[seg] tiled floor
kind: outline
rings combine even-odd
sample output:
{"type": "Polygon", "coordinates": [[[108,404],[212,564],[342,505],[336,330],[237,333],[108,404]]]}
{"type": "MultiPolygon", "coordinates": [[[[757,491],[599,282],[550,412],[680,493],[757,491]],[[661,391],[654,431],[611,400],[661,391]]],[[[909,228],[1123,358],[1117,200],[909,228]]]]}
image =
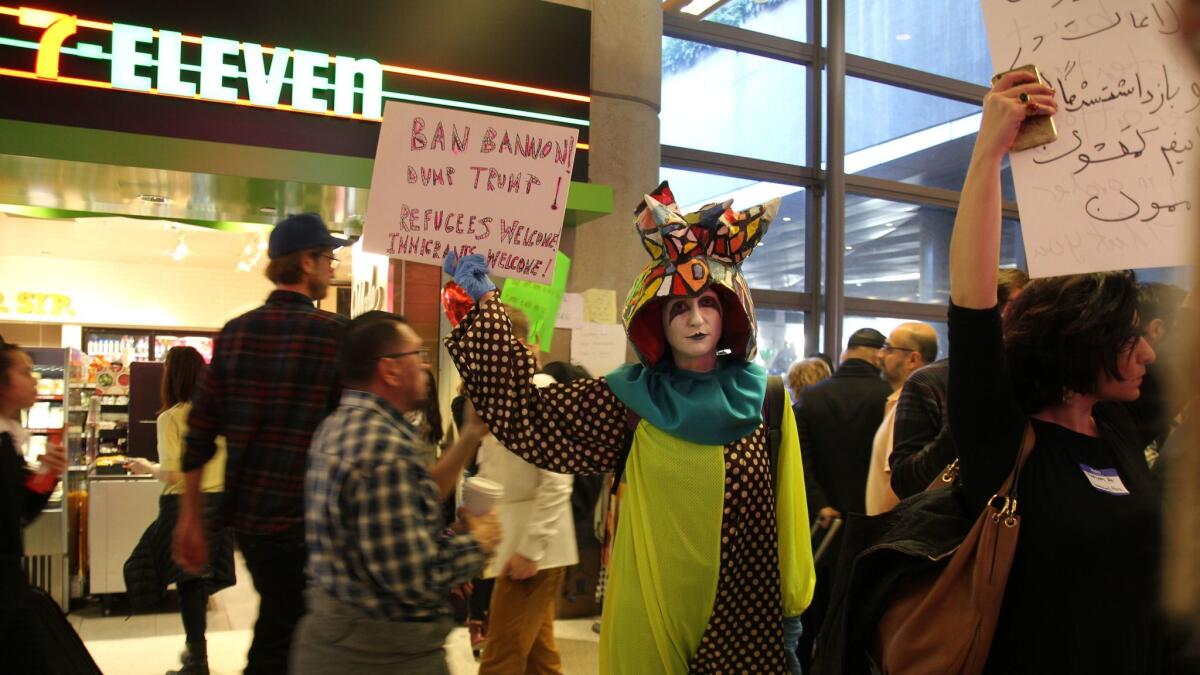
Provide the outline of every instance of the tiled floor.
{"type": "MultiPolygon", "coordinates": [[[[69,617],[105,675],[159,675],[178,666],[180,653],[184,645],[183,628],[178,612],[168,611],[127,616],[119,615],[120,609],[105,617],[99,606],[91,606],[71,613],[69,617]]],[[[211,672],[221,675],[232,675],[242,671],[252,635],[251,631],[257,612],[257,597],[239,555],[237,561],[238,585],[214,596],[209,606],[207,639],[211,672]]],[[[566,675],[589,675],[598,672],[598,637],[591,629],[593,620],[560,621],[555,626],[566,675]]],[[[450,634],[446,644],[451,675],[475,675],[479,669],[470,651],[468,634],[465,629],[457,629],[450,634]]]]}

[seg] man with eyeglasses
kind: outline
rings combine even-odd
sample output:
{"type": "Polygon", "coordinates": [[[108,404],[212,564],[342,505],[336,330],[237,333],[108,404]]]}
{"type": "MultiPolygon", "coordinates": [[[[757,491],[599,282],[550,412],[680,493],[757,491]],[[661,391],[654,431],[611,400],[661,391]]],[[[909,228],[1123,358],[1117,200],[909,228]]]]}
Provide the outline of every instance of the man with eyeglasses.
{"type": "MultiPolygon", "coordinates": [[[[423,460],[423,440],[404,415],[425,406],[430,375],[426,351],[414,330],[395,314],[374,310],[354,319],[347,328],[338,357],[339,370],[346,386],[338,408],[320,425],[314,436],[305,484],[305,519],[312,584],[307,592],[309,612],[299,624],[292,659],[292,675],[396,673],[448,673],[443,644],[453,625],[445,599],[450,589],[478,576],[500,539],[500,525],[495,511],[477,517],[463,510],[462,521],[449,530],[442,530],[441,493],[423,460]]],[[[488,429],[468,405],[453,454],[476,450],[488,429]]]]}
{"type": "MultiPolygon", "coordinates": [[[[217,526],[231,526],[261,600],[245,673],[286,673],[294,628],[304,612],[305,560],[303,492],[307,453],[315,428],[337,403],[339,392],[336,357],[346,319],[313,306],[326,295],[335,271],[334,250],[349,243],[332,235],[317,213],[291,215],[278,223],[270,235],[266,275],[276,286],[264,305],[228,322],[216,339],[212,361],[194,397],[183,467],[187,479],[175,535],[175,559],[187,571],[202,575],[207,563],[203,518],[214,517],[217,526]],[[202,467],[214,456],[218,435],[227,441],[226,497],[218,513],[205,514],[199,491],[202,467]]],[[[191,672],[207,673],[207,663],[197,663],[191,672]]],[[[188,653],[201,653],[201,645],[188,645],[188,653]]]]}
{"type": "Polygon", "coordinates": [[[866,514],[875,515],[888,511],[900,501],[897,495],[892,491],[889,460],[893,445],[893,432],[896,416],[896,409],[903,385],[912,373],[936,360],[938,352],[937,334],[933,327],[926,323],[913,322],[901,324],[893,330],[880,351],[880,363],[883,377],[893,391],[886,400],[883,420],[875,433],[865,494],[866,514]]]}

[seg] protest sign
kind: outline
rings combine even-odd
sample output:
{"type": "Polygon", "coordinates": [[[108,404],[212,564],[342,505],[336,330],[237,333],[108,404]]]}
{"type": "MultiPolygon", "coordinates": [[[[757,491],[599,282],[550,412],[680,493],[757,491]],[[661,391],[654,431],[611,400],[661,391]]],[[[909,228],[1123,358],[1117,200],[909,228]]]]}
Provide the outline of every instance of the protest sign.
{"type": "Polygon", "coordinates": [[[567,283],[571,262],[569,257],[558,251],[551,284],[543,284],[516,279],[506,280],[501,293],[501,301],[521,310],[529,320],[530,327],[529,341],[537,343],[543,352],[551,352],[554,329],[560,306],[567,283]]]}
{"type": "Polygon", "coordinates": [[[626,346],[626,338],[623,328],[617,324],[610,324],[586,322],[580,327],[571,332],[571,360],[583,366],[595,377],[606,375],[625,362],[626,346]]]}
{"type": "Polygon", "coordinates": [[[1196,147],[1200,144],[1200,88],[1195,65],[1182,43],[1177,3],[1167,0],[981,0],[995,69],[997,73],[1033,63],[1047,82],[1058,91],[1057,140],[1045,146],[1011,154],[1029,271],[1034,276],[1186,264],[1191,250],[1189,243],[1195,220],[1196,147]]]}
{"type": "Polygon", "coordinates": [[[560,305],[559,312],[555,325],[556,328],[573,329],[581,327],[584,320],[584,302],[582,294],[574,293],[565,293],[562,298],[560,305]]]}
{"type": "Polygon", "coordinates": [[[364,225],[364,250],[401,259],[439,265],[448,252],[484,255],[494,275],[548,283],[552,280],[576,149],[577,129],[399,102],[389,102],[385,109],[364,225]]]}

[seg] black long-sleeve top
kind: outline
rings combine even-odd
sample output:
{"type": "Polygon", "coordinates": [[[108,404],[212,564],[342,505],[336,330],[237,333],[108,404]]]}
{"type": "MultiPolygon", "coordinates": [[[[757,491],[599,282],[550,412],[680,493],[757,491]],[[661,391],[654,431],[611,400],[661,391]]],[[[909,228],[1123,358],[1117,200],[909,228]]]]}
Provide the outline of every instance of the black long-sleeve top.
{"type": "MultiPolygon", "coordinates": [[[[1094,438],[1042,420],[1032,420],[1037,442],[1020,476],[1019,504],[1021,532],[986,672],[1035,674],[1160,673],[1169,671],[1164,625],[1157,611],[1161,516],[1159,496],[1142,456],[1142,448],[1127,412],[1121,405],[1100,403],[1092,411],[1100,433],[1094,438]]],[[[960,456],[962,481],[973,507],[981,507],[1012,470],[1027,420],[1019,405],[1004,357],[998,310],[970,310],[951,306],[949,327],[951,344],[949,398],[950,428],[960,456]]]]}
{"type": "MultiPolygon", "coordinates": [[[[23,543],[23,528],[35,519],[42,510],[49,499],[49,493],[40,493],[27,488],[25,482],[29,471],[23,457],[18,453],[11,435],[7,433],[0,433],[0,485],[2,489],[0,501],[0,598],[12,599],[26,584],[20,561],[24,554],[23,543]]],[[[0,605],[6,604],[4,600],[0,600],[0,605]]]]}

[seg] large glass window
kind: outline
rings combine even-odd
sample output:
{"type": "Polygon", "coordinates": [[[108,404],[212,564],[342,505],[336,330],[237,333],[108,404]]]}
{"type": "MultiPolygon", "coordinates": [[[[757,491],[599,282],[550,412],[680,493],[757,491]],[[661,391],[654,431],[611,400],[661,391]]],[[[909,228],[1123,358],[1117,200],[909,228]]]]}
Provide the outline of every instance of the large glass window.
{"type": "Polygon", "coordinates": [[[807,210],[807,190],[796,186],[679,169],[661,168],[660,173],[661,179],[670,181],[675,196],[684,212],[693,211],[706,204],[733,200],[732,208],[740,210],[761,204],[775,198],[781,198],[780,209],[758,248],[743,264],[743,271],[751,288],[763,288],[773,290],[803,291],[805,275],[805,218],[807,210]]]}
{"type": "Polygon", "coordinates": [[[758,353],[755,362],[767,369],[771,375],[784,375],[794,362],[805,357],[810,351],[805,339],[804,312],[761,308],[756,309],[758,324],[758,353]]]}
{"type": "MultiPolygon", "coordinates": [[[[845,296],[925,303],[946,303],[949,297],[949,245],[955,213],[950,209],[897,202],[851,194],[846,201],[845,264],[845,296]]],[[[1024,262],[1023,245],[1016,221],[1005,220],[1002,229],[1001,265],[1011,266],[1024,262]]]]}
{"type": "MultiPolygon", "coordinates": [[[[856,78],[847,78],[846,173],[956,191],[961,190],[981,121],[981,111],[977,106],[856,78]]],[[[1005,158],[1002,173],[1002,192],[1005,199],[1016,199],[1015,188],[1009,163],[1005,158]]]]}
{"type": "Polygon", "coordinates": [[[808,0],[730,0],[704,19],[705,20],[799,41],[808,40],[808,0]]]}
{"type": "Polygon", "coordinates": [[[664,144],[796,164],[804,163],[806,143],[806,68],[794,64],[679,39],[663,37],[663,51],[661,121],[661,140],[664,144]]]}
{"type": "Polygon", "coordinates": [[[992,74],[986,31],[979,2],[971,0],[846,0],[846,52],[986,86],[992,74]]]}

